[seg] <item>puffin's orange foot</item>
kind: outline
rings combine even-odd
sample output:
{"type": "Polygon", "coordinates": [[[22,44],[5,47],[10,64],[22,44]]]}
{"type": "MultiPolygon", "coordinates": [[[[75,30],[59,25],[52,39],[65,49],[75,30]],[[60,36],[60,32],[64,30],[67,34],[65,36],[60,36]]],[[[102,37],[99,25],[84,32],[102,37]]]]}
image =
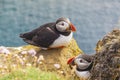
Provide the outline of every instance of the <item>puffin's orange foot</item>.
{"type": "Polygon", "coordinates": [[[55,47],[58,48],[64,48],[66,46],[58,46],[60,47],[55,47]]]}

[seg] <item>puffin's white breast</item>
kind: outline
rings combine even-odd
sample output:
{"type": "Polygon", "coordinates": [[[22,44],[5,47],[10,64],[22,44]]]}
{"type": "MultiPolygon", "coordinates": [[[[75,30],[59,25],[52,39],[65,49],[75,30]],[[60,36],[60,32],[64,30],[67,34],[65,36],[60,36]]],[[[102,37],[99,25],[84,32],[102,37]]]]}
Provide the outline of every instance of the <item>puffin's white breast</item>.
{"type": "Polygon", "coordinates": [[[66,36],[62,35],[60,35],[60,37],[56,39],[50,47],[51,48],[53,48],[63,46],[67,46],[71,39],[72,39],[73,33],[72,31],[70,34],[71,35],[66,36]]]}
{"type": "Polygon", "coordinates": [[[90,72],[88,71],[78,71],[76,70],[75,72],[78,77],[83,78],[89,78],[90,76],[90,72]]]}

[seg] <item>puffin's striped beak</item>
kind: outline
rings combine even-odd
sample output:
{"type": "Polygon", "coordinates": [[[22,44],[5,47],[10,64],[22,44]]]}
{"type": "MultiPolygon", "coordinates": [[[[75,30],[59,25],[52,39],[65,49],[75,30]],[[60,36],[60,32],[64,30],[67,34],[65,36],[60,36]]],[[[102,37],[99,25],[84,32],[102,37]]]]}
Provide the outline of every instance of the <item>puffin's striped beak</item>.
{"type": "Polygon", "coordinates": [[[70,64],[68,65],[72,64],[75,58],[75,57],[71,58],[67,61],[67,64],[70,64]]]}
{"type": "Polygon", "coordinates": [[[74,33],[76,30],[75,26],[71,23],[70,24],[71,29],[74,33]]]}

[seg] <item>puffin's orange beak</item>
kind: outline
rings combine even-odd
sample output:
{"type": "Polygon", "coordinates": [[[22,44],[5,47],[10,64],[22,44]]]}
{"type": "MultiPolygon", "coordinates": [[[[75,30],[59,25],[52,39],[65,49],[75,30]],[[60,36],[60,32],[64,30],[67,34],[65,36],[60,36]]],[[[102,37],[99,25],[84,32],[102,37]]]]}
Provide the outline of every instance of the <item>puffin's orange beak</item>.
{"type": "Polygon", "coordinates": [[[76,30],[75,26],[71,23],[70,24],[71,29],[74,33],[76,30]]]}
{"type": "Polygon", "coordinates": [[[74,62],[75,57],[71,58],[67,61],[67,64],[72,64],[73,60],[74,62]]]}

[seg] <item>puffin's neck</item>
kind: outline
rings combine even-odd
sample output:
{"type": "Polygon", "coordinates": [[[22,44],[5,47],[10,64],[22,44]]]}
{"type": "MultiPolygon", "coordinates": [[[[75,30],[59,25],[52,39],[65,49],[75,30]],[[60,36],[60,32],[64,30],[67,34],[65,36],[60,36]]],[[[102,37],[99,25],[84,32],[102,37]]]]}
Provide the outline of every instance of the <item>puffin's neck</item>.
{"type": "Polygon", "coordinates": [[[77,66],[76,70],[79,71],[90,71],[93,65],[93,63],[91,63],[88,68],[84,69],[79,69],[77,66]]]}
{"type": "Polygon", "coordinates": [[[72,32],[58,32],[61,34],[65,36],[71,35],[69,34],[72,32]]]}
{"type": "Polygon", "coordinates": [[[66,36],[70,35],[71,31],[61,32],[56,29],[56,26],[55,28],[56,32],[65,36],[66,36]]]}

